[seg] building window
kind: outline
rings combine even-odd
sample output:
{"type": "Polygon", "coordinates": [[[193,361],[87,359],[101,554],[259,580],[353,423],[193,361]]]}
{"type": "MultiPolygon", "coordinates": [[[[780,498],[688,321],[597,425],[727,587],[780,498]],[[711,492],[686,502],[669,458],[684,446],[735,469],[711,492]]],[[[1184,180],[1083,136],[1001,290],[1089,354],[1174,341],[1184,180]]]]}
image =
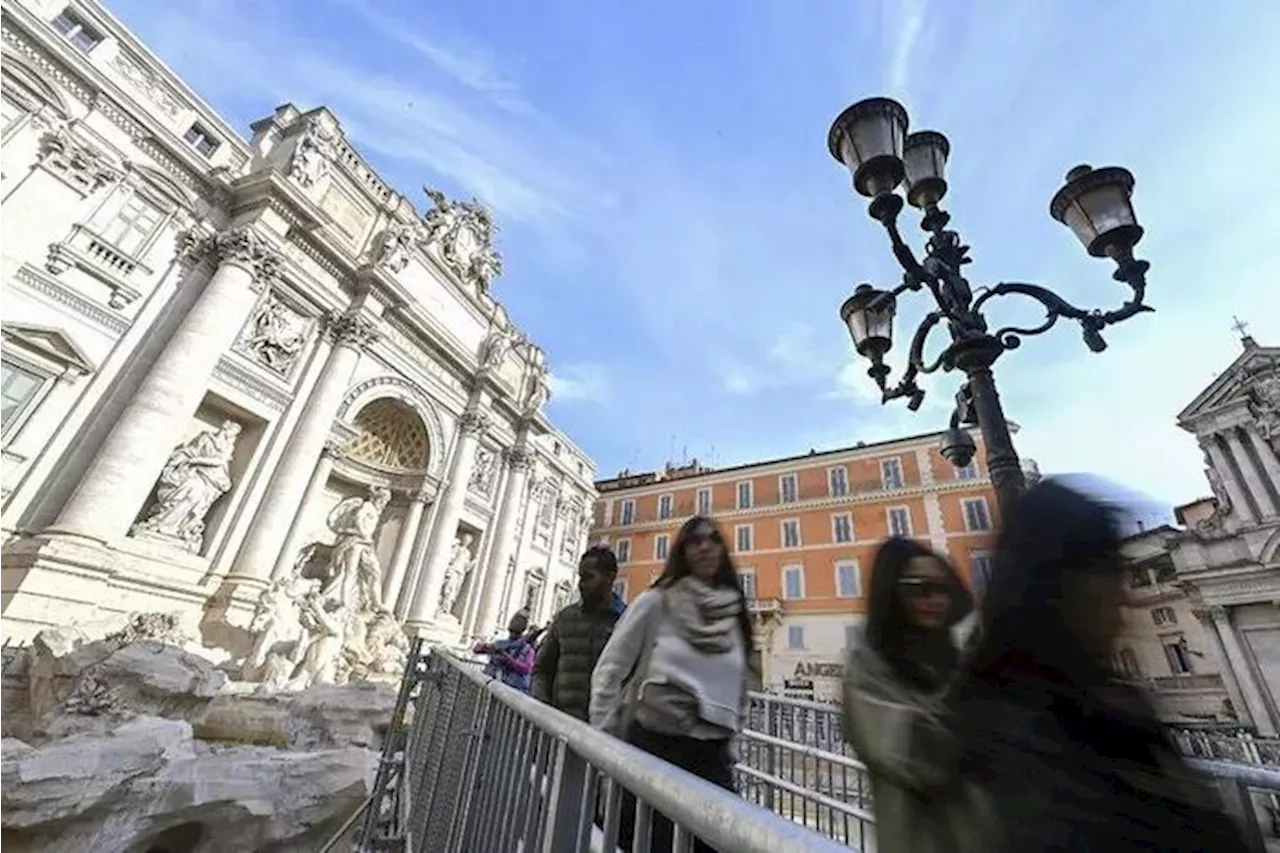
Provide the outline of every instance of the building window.
{"type": "Polygon", "coordinates": [[[955,479],[967,481],[977,479],[979,475],[976,459],[965,466],[955,468],[955,479]]]}
{"type": "Polygon", "coordinates": [[[739,574],[740,581],[745,598],[749,601],[753,601],[757,598],[756,583],[756,578],[753,570],[741,570],[739,574]]]}
{"type": "Polygon", "coordinates": [[[751,481],[744,481],[737,484],[737,509],[746,509],[752,506],[753,489],[751,481]]]}
{"type": "Polygon", "coordinates": [[[1141,672],[1137,657],[1132,648],[1124,647],[1117,652],[1116,659],[1116,665],[1119,673],[1130,678],[1141,678],[1141,672]]]}
{"type": "Polygon", "coordinates": [[[634,522],[635,510],[635,505],[634,500],[628,499],[623,501],[620,507],[620,525],[629,525],[634,522]]]}
{"type": "Polygon", "coordinates": [[[904,486],[904,481],[901,462],[897,457],[881,460],[881,466],[882,484],[885,489],[900,489],[904,486]]]}
{"type": "Polygon", "coordinates": [[[779,480],[780,502],[785,503],[792,503],[798,501],[798,483],[796,473],[782,475],[779,480]]]}
{"type": "Polygon", "coordinates": [[[858,564],[854,561],[848,560],[843,560],[835,563],[835,575],[837,596],[843,598],[856,598],[861,596],[860,583],[860,573],[858,564]]]}
{"type": "Polygon", "coordinates": [[[801,650],[805,648],[804,627],[800,625],[790,625],[788,628],[788,648],[794,650],[801,650]]]}
{"type": "Polygon", "coordinates": [[[1154,572],[1156,581],[1162,583],[1171,582],[1176,579],[1177,573],[1176,568],[1172,560],[1166,558],[1159,561],[1155,567],[1154,572]]]}
{"type": "Polygon", "coordinates": [[[629,561],[631,556],[631,539],[620,539],[616,544],[615,550],[617,562],[621,564],[629,561]]]}
{"type": "Polygon", "coordinates": [[[783,572],[783,595],[785,599],[792,600],[804,598],[804,587],[803,566],[795,565],[784,567],[783,572]]]}
{"type": "Polygon", "coordinates": [[[668,558],[669,542],[669,536],[666,534],[658,534],[654,540],[654,560],[664,561],[668,558]]]}
{"type": "Polygon", "coordinates": [[[975,592],[980,596],[985,592],[990,583],[994,564],[990,551],[971,551],[969,557],[970,563],[971,583],[975,592]]]}
{"type": "Polygon", "coordinates": [[[712,492],[710,488],[702,488],[697,491],[697,514],[701,516],[709,516],[712,511],[712,492]]]}
{"type": "Polygon", "coordinates": [[[670,519],[673,514],[673,496],[669,494],[659,496],[658,507],[658,516],[659,520],[663,520],[670,519]]]}
{"type": "Polygon", "coordinates": [[[184,136],[184,140],[190,145],[201,155],[206,158],[211,157],[221,144],[211,133],[198,123],[194,123],[184,136]]]}
{"type": "Polygon", "coordinates": [[[848,543],[853,541],[853,526],[852,515],[849,513],[841,513],[832,515],[832,541],[836,543],[848,543]]]}
{"type": "Polygon", "coordinates": [[[1167,636],[1161,638],[1165,653],[1172,675],[1193,675],[1192,656],[1184,637],[1180,636],[1175,637],[1167,636]]]}
{"type": "Polygon", "coordinates": [[[889,532],[891,536],[912,536],[912,527],[910,513],[908,507],[892,507],[887,510],[889,532]]]}
{"type": "Polygon", "coordinates": [[[858,643],[860,625],[846,625],[844,630],[845,650],[854,649],[858,643]]]}
{"type": "Polygon", "coordinates": [[[1153,623],[1157,626],[1172,625],[1177,624],[1176,612],[1171,607],[1164,606],[1153,608],[1150,613],[1153,623]]]}
{"type": "Polygon", "coordinates": [[[3,372],[0,393],[2,397],[2,424],[0,428],[5,436],[32,404],[37,397],[46,380],[43,376],[6,359],[2,361],[3,372]]]}
{"type": "Polygon", "coordinates": [[[102,35],[89,25],[75,12],[71,8],[66,8],[51,21],[52,26],[78,49],[86,54],[102,41],[102,35]]]}
{"type": "Polygon", "coordinates": [[[832,497],[842,497],[847,495],[848,491],[848,476],[847,469],[842,466],[829,469],[828,476],[829,495],[832,497]]]}
{"type": "Polygon", "coordinates": [[[735,541],[736,551],[740,553],[752,551],[753,547],[753,526],[749,523],[735,526],[735,541]]]}
{"type": "Polygon", "coordinates": [[[627,583],[625,578],[619,578],[614,581],[612,589],[614,594],[625,601],[627,598],[627,583]]]}
{"type": "Polygon", "coordinates": [[[970,531],[986,531],[991,529],[991,521],[987,503],[985,498],[971,498],[963,501],[963,506],[966,529],[970,531]]]}
{"type": "Polygon", "coordinates": [[[1129,570],[1129,583],[1132,588],[1140,588],[1148,586],[1152,584],[1152,580],[1149,572],[1146,566],[1132,566],[1129,570]]]}
{"type": "Polygon", "coordinates": [[[126,198],[114,215],[104,219],[96,228],[100,237],[124,253],[136,257],[164,219],[165,214],[140,194],[135,192],[126,198]]]}
{"type": "Polygon", "coordinates": [[[801,544],[800,525],[799,520],[795,519],[783,520],[781,525],[782,535],[782,546],[785,548],[798,548],[801,544]]]}

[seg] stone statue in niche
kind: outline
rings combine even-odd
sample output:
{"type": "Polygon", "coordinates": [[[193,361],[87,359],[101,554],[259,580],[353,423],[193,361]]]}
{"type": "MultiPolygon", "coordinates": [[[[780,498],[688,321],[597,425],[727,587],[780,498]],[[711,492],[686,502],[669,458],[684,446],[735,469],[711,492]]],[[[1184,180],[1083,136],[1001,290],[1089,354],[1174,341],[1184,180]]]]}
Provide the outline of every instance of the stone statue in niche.
{"type": "Polygon", "coordinates": [[[230,468],[237,438],[242,425],[228,418],[215,430],[206,430],[174,450],[163,468],[156,489],[156,500],[147,518],[133,527],[131,535],[175,542],[191,553],[199,553],[203,548],[206,516],[216,501],[232,487],[230,468]]]}
{"type": "Polygon", "coordinates": [[[496,455],[490,449],[481,447],[477,451],[476,458],[468,484],[468,490],[487,498],[491,496],[493,488],[496,455]]]}
{"type": "Polygon", "coordinates": [[[475,558],[472,548],[474,540],[473,534],[464,531],[457,538],[452,548],[449,561],[442,584],[438,610],[440,616],[451,616],[463,582],[474,566],[475,558]]]}
{"type": "Polygon", "coordinates": [[[415,240],[421,236],[413,225],[396,224],[387,228],[379,235],[375,258],[375,264],[393,275],[398,274],[406,268],[409,262],[415,240]]]}
{"type": "Polygon", "coordinates": [[[310,188],[327,175],[338,152],[338,131],[316,117],[310,120],[295,146],[290,163],[288,176],[304,188],[310,188]]]}
{"type": "Polygon", "coordinates": [[[321,591],[321,596],[336,603],[341,607],[358,611],[381,609],[381,566],[375,550],[374,539],[382,514],[390,500],[391,495],[388,489],[376,486],[369,489],[368,497],[352,497],[344,499],[328,514],[327,525],[336,536],[329,567],[329,577],[321,591]]]}
{"type": "Polygon", "coordinates": [[[239,347],[256,361],[279,375],[287,376],[297,362],[304,348],[308,335],[310,323],[287,306],[272,294],[268,294],[251,318],[239,347]]]}
{"type": "Polygon", "coordinates": [[[549,373],[545,364],[540,358],[530,362],[526,384],[521,407],[525,415],[534,415],[547,402],[550,396],[549,373]]]}
{"type": "Polygon", "coordinates": [[[450,200],[439,190],[423,188],[434,207],[423,216],[427,244],[438,245],[441,258],[460,278],[473,285],[482,293],[487,292],[493,281],[502,271],[502,258],[491,244],[496,228],[488,208],[476,200],[462,202],[450,200]]]}

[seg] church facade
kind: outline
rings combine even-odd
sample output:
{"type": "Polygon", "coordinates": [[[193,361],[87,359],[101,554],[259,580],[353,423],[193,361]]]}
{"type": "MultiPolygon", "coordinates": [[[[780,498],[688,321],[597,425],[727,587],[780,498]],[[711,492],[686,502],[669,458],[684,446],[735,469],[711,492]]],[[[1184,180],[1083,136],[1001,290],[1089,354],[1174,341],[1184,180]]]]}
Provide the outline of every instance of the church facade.
{"type": "Polygon", "coordinates": [[[595,495],[593,462],[545,417],[550,375],[543,351],[516,328],[492,291],[503,266],[489,209],[429,189],[425,214],[383,180],[345,138],[339,119],[323,107],[304,111],[287,104],[253,124],[246,142],[98,3],[3,0],[3,321],[3,639],[23,642],[48,625],[118,623],[135,613],[173,613],[202,644],[266,660],[262,630],[292,621],[317,635],[395,625],[450,645],[493,634],[520,608],[541,625],[570,597],[595,495]]]}

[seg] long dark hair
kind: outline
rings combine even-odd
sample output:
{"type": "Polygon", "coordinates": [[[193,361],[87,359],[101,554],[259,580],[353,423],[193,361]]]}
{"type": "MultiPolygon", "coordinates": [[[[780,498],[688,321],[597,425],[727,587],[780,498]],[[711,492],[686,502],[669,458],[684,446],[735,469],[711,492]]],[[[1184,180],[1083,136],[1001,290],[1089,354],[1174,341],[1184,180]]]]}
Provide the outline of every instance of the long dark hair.
{"type": "Polygon", "coordinates": [[[1064,584],[1084,573],[1120,574],[1122,567],[1120,556],[1121,533],[1116,510],[1054,480],[1043,481],[1027,492],[1012,511],[999,537],[992,579],[984,597],[981,636],[967,669],[975,679],[998,684],[1020,675],[1090,690],[1110,678],[1109,665],[1083,646],[1067,623],[1062,607],[1064,584]]]}
{"type": "Polygon", "coordinates": [[[922,689],[932,689],[939,686],[939,679],[948,676],[959,655],[951,640],[948,630],[972,611],[972,596],[949,561],[913,540],[901,537],[893,537],[885,541],[877,551],[872,570],[867,617],[864,629],[866,644],[884,659],[900,678],[922,689]],[[900,581],[909,562],[918,557],[934,558],[944,570],[950,590],[951,607],[943,626],[927,635],[910,623],[903,600],[900,581]],[[921,655],[930,658],[929,663],[938,671],[930,672],[921,655]]]}
{"type": "Polygon", "coordinates": [[[711,581],[713,585],[732,588],[738,592],[741,603],[738,619],[746,655],[749,661],[754,649],[752,628],[748,605],[739,574],[729,552],[718,525],[710,517],[695,515],[687,520],[681,527],[670,549],[663,570],[653,583],[654,588],[666,588],[693,573],[685,551],[688,539],[699,526],[706,525],[712,528],[714,540],[721,546],[721,556],[716,572],[711,581]]]}

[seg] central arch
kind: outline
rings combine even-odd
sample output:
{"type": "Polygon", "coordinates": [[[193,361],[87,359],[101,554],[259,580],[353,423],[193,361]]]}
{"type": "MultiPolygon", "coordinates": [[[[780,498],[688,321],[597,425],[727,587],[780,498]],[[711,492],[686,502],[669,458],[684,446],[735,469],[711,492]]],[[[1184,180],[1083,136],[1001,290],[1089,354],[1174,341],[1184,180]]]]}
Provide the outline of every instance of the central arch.
{"type": "MultiPolygon", "coordinates": [[[[362,432],[367,432],[375,422],[385,424],[381,429],[396,431],[405,447],[416,443],[403,418],[399,419],[400,427],[391,426],[398,419],[392,415],[411,414],[424,431],[427,451],[425,463],[421,470],[427,475],[436,478],[442,477],[446,457],[443,425],[436,408],[427,392],[420,386],[405,377],[388,375],[364,381],[350,389],[338,411],[338,418],[354,436],[349,440],[354,447],[362,432]],[[378,406],[368,413],[363,424],[359,422],[369,407],[378,406]],[[392,404],[402,407],[393,411],[392,404]]],[[[372,452],[374,441],[369,438],[363,446],[372,452]]],[[[376,466],[381,467],[385,464],[370,460],[376,466]]]]}

